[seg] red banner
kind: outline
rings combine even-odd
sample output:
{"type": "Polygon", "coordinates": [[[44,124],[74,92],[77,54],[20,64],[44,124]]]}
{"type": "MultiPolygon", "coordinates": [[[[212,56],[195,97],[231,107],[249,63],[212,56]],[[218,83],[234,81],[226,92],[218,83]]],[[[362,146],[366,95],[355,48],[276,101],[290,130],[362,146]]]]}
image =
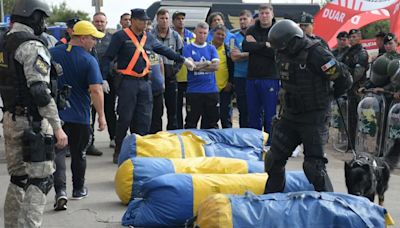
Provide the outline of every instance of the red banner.
{"type": "Polygon", "coordinates": [[[391,31],[395,33],[399,36],[400,34],[400,16],[399,14],[400,0],[383,0],[379,1],[357,0],[333,0],[320,10],[315,17],[314,24],[314,30],[315,34],[325,39],[330,47],[333,48],[336,44],[336,35],[342,31],[348,31],[351,29],[359,29],[371,23],[382,20],[391,19],[391,31]]]}

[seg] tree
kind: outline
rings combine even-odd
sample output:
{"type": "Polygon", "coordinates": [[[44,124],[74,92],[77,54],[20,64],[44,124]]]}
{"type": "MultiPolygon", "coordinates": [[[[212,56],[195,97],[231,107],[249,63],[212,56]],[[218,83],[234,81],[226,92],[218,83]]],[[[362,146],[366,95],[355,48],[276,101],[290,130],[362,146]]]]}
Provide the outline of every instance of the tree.
{"type": "MultiPolygon", "coordinates": [[[[55,5],[51,6],[52,15],[49,17],[47,21],[49,25],[54,25],[55,22],[64,22],[72,18],[77,17],[81,19],[82,20],[90,20],[89,15],[89,14],[83,11],[78,10],[78,11],[73,10],[67,7],[66,2],[64,2],[59,5],[55,5]]],[[[11,13],[15,0],[3,0],[4,10],[4,14],[7,15],[11,15],[11,13]]]]}
{"type": "Polygon", "coordinates": [[[385,33],[389,32],[390,28],[390,21],[388,20],[384,20],[382,21],[378,21],[367,25],[361,28],[361,32],[363,36],[363,39],[373,39],[378,32],[385,32],[385,33]]]}
{"type": "Polygon", "coordinates": [[[15,2],[15,0],[3,0],[4,14],[5,15],[10,15],[12,10],[12,8],[15,2]]]}
{"type": "Polygon", "coordinates": [[[54,25],[55,22],[64,22],[75,17],[77,17],[82,20],[90,20],[89,15],[89,14],[83,11],[77,10],[79,11],[75,11],[71,9],[67,8],[66,2],[64,2],[59,5],[53,5],[52,8],[52,14],[47,21],[49,25],[54,25]]]}

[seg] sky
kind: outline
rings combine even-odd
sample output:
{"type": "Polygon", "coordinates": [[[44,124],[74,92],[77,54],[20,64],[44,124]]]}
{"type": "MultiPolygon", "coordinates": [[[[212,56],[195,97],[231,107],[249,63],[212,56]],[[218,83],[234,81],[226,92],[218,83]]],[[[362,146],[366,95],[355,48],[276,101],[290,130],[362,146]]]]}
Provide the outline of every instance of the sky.
{"type": "MultiPolygon", "coordinates": [[[[108,26],[106,27],[112,28],[116,28],[116,26],[119,22],[120,15],[126,12],[130,12],[131,9],[136,8],[142,8],[146,9],[156,0],[103,0],[103,6],[100,11],[104,12],[107,16],[108,20],[108,26]]],[[[80,10],[89,13],[90,18],[95,12],[95,8],[91,6],[92,4],[92,0],[48,0],[46,2],[52,5],[56,5],[61,3],[66,2],[68,8],[75,10],[80,10]]]]}

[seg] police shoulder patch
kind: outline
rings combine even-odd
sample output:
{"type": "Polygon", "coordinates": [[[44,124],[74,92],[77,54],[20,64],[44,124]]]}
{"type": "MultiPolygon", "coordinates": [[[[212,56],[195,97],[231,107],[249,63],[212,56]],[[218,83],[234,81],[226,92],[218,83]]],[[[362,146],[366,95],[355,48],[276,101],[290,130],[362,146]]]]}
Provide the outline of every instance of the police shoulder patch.
{"type": "Polygon", "coordinates": [[[326,72],[332,68],[336,65],[336,61],[333,59],[332,59],[325,64],[321,66],[322,71],[325,72],[326,72]]]}
{"type": "Polygon", "coordinates": [[[38,55],[34,63],[34,67],[39,73],[43,75],[47,75],[49,73],[50,65],[44,60],[42,56],[38,55]]]}

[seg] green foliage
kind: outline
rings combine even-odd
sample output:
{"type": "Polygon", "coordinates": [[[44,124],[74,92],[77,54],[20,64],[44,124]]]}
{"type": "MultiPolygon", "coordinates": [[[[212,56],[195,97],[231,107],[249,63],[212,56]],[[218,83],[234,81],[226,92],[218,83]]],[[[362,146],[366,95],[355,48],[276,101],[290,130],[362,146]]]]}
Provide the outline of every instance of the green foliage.
{"type": "Polygon", "coordinates": [[[64,22],[72,18],[77,17],[82,20],[90,20],[89,15],[88,13],[79,10],[77,11],[67,8],[66,2],[64,2],[59,5],[54,5],[50,8],[52,8],[52,15],[48,19],[47,21],[49,25],[53,25],[56,22],[64,22]]]}
{"type": "Polygon", "coordinates": [[[12,8],[14,4],[15,0],[3,0],[4,11],[4,15],[10,15],[12,10],[12,8]]]}
{"type": "MultiPolygon", "coordinates": [[[[55,22],[64,22],[69,19],[76,17],[77,17],[83,20],[90,20],[89,14],[83,11],[78,10],[78,11],[73,10],[67,7],[66,2],[64,2],[59,5],[55,5],[51,6],[52,11],[52,15],[51,16],[47,21],[49,25],[54,25],[55,22]]],[[[4,10],[4,14],[6,15],[10,15],[14,4],[16,0],[3,0],[4,10]]]]}
{"type": "Polygon", "coordinates": [[[362,36],[363,34],[363,39],[373,39],[378,32],[382,32],[381,31],[386,33],[389,32],[390,28],[390,21],[388,20],[385,20],[381,21],[375,22],[361,28],[362,36]]]}

